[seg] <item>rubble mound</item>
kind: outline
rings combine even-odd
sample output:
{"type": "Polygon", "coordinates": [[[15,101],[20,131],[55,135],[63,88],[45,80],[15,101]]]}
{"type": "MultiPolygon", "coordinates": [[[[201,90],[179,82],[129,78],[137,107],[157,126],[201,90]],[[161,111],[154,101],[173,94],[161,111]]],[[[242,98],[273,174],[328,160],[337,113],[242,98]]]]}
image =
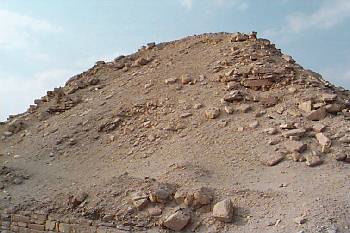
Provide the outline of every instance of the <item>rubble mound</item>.
{"type": "Polygon", "coordinates": [[[90,69],[69,79],[63,87],[56,88],[34,102],[25,113],[13,116],[0,125],[0,188],[1,232],[262,232],[348,232],[350,206],[348,170],[350,165],[350,97],[350,91],[333,85],[314,72],[306,70],[268,40],[260,38],[254,32],[249,34],[237,33],[216,33],[190,36],[180,40],[160,44],[148,43],[133,54],[119,57],[109,62],[99,61],[90,69]]]}

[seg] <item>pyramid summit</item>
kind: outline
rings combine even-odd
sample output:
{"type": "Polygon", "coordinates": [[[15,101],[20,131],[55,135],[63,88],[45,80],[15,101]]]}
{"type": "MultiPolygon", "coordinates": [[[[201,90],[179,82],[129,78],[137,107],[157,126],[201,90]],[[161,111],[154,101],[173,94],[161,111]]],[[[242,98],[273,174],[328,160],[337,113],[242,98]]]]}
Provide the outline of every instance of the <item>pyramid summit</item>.
{"type": "Polygon", "coordinates": [[[284,54],[270,40],[259,38],[255,32],[249,34],[239,33],[207,33],[160,44],[148,43],[133,54],[119,57],[109,62],[99,61],[90,69],[69,79],[63,87],[56,88],[34,102],[25,113],[10,117],[0,125],[0,159],[2,163],[0,173],[0,204],[2,229],[11,232],[179,232],[335,232],[347,232],[349,223],[348,169],[350,161],[349,142],[350,92],[323,79],[320,75],[297,64],[292,57],[284,54]]]}

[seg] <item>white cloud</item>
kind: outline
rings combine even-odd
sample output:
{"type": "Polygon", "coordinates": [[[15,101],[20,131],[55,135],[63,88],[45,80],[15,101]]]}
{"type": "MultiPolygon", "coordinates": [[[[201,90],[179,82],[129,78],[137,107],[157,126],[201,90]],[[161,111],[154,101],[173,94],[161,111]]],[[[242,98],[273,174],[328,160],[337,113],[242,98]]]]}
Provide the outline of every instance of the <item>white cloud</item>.
{"type": "Polygon", "coordinates": [[[193,0],[181,0],[181,5],[188,9],[191,9],[193,5],[193,0]]]}
{"type": "Polygon", "coordinates": [[[228,7],[233,7],[239,9],[237,10],[242,10],[242,11],[247,9],[248,8],[248,4],[247,1],[241,0],[213,0],[214,2],[217,6],[228,7]]]}
{"type": "Polygon", "coordinates": [[[332,27],[342,22],[347,18],[350,17],[350,0],[336,0],[334,1],[324,1],[317,10],[310,14],[300,13],[296,13],[292,14],[287,17],[287,23],[289,24],[286,26],[294,32],[300,32],[312,28],[327,29],[332,27]]]}
{"type": "Polygon", "coordinates": [[[314,11],[308,14],[303,12],[296,12],[289,14],[286,18],[286,24],[279,28],[274,28],[266,30],[262,33],[263,37],[273,38],[278,37],[286,41],[289,40],[288,36],[292,33],[300,33],[306,31],[310,29],[320,29],[322,30],[331,28],[343,22],[348,18],[350,18],[350,0],[338,0],[332,1],[324,0],[320,2],[319,7],[314,11]]]}
{"type": "Polygon", "coordinates": [[[11,11],[5,10],[0,9],[0,49],[15,49],[19,48],[23,49],[29,46],[37,41],[36,37],[44,32],[49,33],[56,33],[61,31],[62,29],[57,26],[52,24],[45,20],[38,19],[11,11]]]}
{"type": "Polygon", "coordinates": [[[54,87],[63,86],[65,82],[72,76],[78,72],[76,70],[60,69],[51,69],[42,72],[36,73],[31,77],[5,76],[1,74],[0,97],[1,95],[0,104],[0,120],[4,120],[10,114],[17,114],[26,111],[30,104],[33,104],[34,99],[39,98],[45,95],[47,90],[52,90],[54,87]]]}
{"type": "MultiPolygon", "coordinates": [[[[248,8],[248,4],[246,0],[209,0],[209,2],[214,4],[215,6],[224,7],[234,7],[239,10],[244,10],[248,8]]],[[[180,0],[181,5],[188,9],[192,9],[195,4],[197,4],[197,2],[196,0],[180,0]]],[[[201,2],[199,1],[198,1],[199,4],[201,2]]]]}

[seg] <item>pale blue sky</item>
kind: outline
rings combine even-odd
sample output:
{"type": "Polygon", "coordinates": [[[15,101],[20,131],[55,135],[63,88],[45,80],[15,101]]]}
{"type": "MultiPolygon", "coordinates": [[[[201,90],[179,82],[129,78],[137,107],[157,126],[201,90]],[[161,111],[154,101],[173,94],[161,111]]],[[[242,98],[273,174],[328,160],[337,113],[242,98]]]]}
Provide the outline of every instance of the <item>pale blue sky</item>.
{"type": "Polygon", "coordinates": [[[121,54],[130,54],[149,41],[162,42],[181,38],[185,36],[207,32],[234,32],[238,31],[245,32],[258,31],[258,35],[272,40],[283,52],[291,55],[303,66],[320,73],[327,79],[336,84],[350,89],[350,0],[344,0],[191,0],[49,0],[0,0],[0,120],[4,120],[8,114],[23,112],[34,99],[43,96],[46,91],[63,84],[68,78],[89,68],[98,60],[110,60],[121,54]]]}

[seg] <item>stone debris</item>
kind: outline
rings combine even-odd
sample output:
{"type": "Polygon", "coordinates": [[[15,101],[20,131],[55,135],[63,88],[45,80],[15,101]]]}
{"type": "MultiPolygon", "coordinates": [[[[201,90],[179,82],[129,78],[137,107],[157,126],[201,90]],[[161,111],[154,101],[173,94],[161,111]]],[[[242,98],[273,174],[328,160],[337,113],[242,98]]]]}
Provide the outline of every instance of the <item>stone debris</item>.
{"type": "Polygon", "coordinates": [[[205,112],[205,116],[209,119],[213,119],[217,118],[220,114],[220,109],[215,107],[212,107],[208,108],[205,112]]]}
{"type": "Polygon", "coordinates": [[[213,217],[218,220],[224,222],[229,223],[233,221],[233,214],[234,212],[231,200],[230,199],[226,199],[224,200],[219,202],[214,205],[213,210],[213,217]]]}
{"type": "Polygon", "coordinates": [[[284,145],[287,151],[291,153],[297,152],[301,153],[305,151],[307,148],[307,144],[304,143],[299,141],[289,140],[287,141],[286,141],[284,145]]]}
{"type": "Polygon", "coordinates": [[[337,94],[324,94],[323,93],[322,98],[323,101],[329,103],[327,102],[332,102],[336,101],[337,97],[337,94]]]}
{"type": "Polygon", "coordinates": [[[333,114],[335,114],[342,111],[343,107],[342,105],[338,104],[329,104],[325,106],[326,112],[333,114]]]}
{"type": "Polygon", "coordinates": [[[270,135],[274,135],[278,133],[278,130],[275,128],[266,128],[268,129],[264,129],[264,132],[268,133],[270,135]]]}
{"type": "Polygon", "coordinates": [[[319,121],[323,119],[327,116],[327,112],[325,108],[323,107],[321,108],[320,108],[316,110],[311,111],[307,116],[307,119],[314,121],[319,121]]]}
{"type": "Polygon", "coordinates": [[[136,192],[131,195],[131,199],[133,206],[139,210],[143,210],[148,204],[149,203],[148,199],[148,195],[146,193],[142,192],[138,191],[140,192],[136,192]]]}
{"type": "Polygon", "coordinates": [[[242,104],[238,106],[237,109],[239,111],[243,113],[247,113],[252,110],[252,107],[248,104],[242,104]]]}
{"type": "Polygon", "coordinates": [[[294,152],[289,155],[292,161],[293,160],[295,162],[302,162],[306,161],[306,159],[301,153],[297,152],[294,152]]]}
{"type": "Polygon", "coordinates": [[[310,167],[313,167],[321,165],[324,162],[321,159],[318,155],[310,154],[308,155],[306,155],[306,165],[310,167]]]}
{"type": "Polygon", "coordinates": [[[308,101],[307,101],[299,103],[299,107],[298,105],[299,109],[300,109],[305,112],[308,113],[310,113],[312,110],[312,101],[310,100],[308,101]]]}
{"type": "Polygon", "coordinates": [[[317,133],[315,136],[321,146],[330,147],[331,145],[331,139],[330,139],[322,133],[317,133]]]}
{"type": "Polygon", "coordinates": [[[279,163],[284,160],[285,156],[282,154],[277,154],[270,156],[267,160],[263,162],[265,165],[270,166],[274,166],[278,164],[279,163]]]}
{"type": "Polygon", "coordinates": [[[258,127],[259,126],[259,122],[258,121],[254,121],[250,123],[249,126],[251,129],[254,129],[258,127]]]}
{"type": "Polygon", "coordinates": [[[223,99],[224,101],[232,103],[232,102],[237,101],[241,101],[243,98],[242,94],[237,90],[233,90],[235,91],[231,91],[224,96],[223,99]]]}
{"type": "Polygon", "coordinates": [[[167,78],[169,79],[165,79],[164,83],[165,81],[165,84],[175,84],[178,80],[178,78],[167,78]]]}
{"type": "Polygon", "coordinates": [[[283,136],[287,138],[294,136],[299,137],[301,137],[305,135],[306,131],[305,129],[299,128],[301,129],[297,129],[289,130],[287,131],[282,133],[283,136]]]}
{"type": "Polygon", "coordinates": [[[318,133],[325,131],[326,127],[326,126],[321,123],[315,122],[317,123],[314,123],[313,127],[313,131],[317,132],[318,133]]]}
{"type": "Polygon", "coordinates": [[[182,210],[179,210],[172,214],[168,217],[166,219],[163,223],[163,226],[174,231],[180,231],[186,227],[186,226],[189,222],[191,217],[190,214],[182,210]]]}
{"type": "Polygon", "coordinates": [[[225,106],[224,109],[227,114],[233,114],[234,112],[234,108],[230,106],[225,106]]]}
{"type": "Polygon", "coordinates": [[[305,217],[301,216],[300,217],[296,217],[294,220],[295,223],[301,225],[305,223],[306,223],[307,219],[305,217]]]}
{"type": "MultiPolygon", "coordinates": [[[[305,162],[306,166],[315,167],[324,162],[328,164],[315,171],[320,173],[325,168],[331,182],[342,176],[348,165],[339,162],[350,163],[350,92],[331,84],[312,71],[305,70],[268,40],[256,37],[256,33],[248,34],[232,34],[220,33],[193,36],[177,41],[157,44],[153,42],[141,47],[135,54],[119,57],[110,62],[98,61],[94,67],[69,79],[65,86],[49,91],[42,98],[36,99],[26,112],[9,117],[6,122],[0,122],[1,157],[4,165],[0,169],[1,206],[9,206],[15,203],[21,218],[2,212],[0,221],[4,232],[50,231],[71,232],[155,232],[154,227],[163,227],[171,231],[220,232],[259,230],[256,221],[250,221],[248,213],[258,216],[266,212],[278,231],[278,227],[287,232],[291,230],[289,224],[284,224],[277,212],[271,212],[271,207],[281,204],[286,209],[286,216],[296,216],[291,206],[296,203],[284,202],[283,195],[270,195],[280,188],[289,187],[285,196],[302,194],[307,204],[313,196],[305,188],[310,180],[315,183],[315,190],[320,193],[321,179],[312,180],[313,170],[307,167],[295,169],[304,165],[291,162],[305,162]],[[234,201],[243,209],[237,209],[238,224],[225,224],[233,221],[234,208],[230,198],[214,204],[214,193],[221,195],[234,195],[234,201]],[[267,175],[284,174],[268,186],[269,192],[261,190],[264,184],[257,185],[257,190],[240,189],[264,181],[267,175]],[[42,182],[41,190],[48,190],[47,196],[36,191],[37,201],[30,198],[33,187],[28,186],[42,182]],[[47,210],[44,222],[25,211],[47,210]],[[291,180],[297,174],[292,187],[277,180],[284,178],[291,180]],[[89,194],[75,191],[86,187],[80,184],[90,184],[89,194]],[[82,180],[72,185],[71,174],[82,180]],[[51,178],[50,172],[54,172],[58,182],[49,182],[51,178]],[[129,170],[132,175],[111,176],[129,170]],[[27,164],[30,176],[20,169],[27,164]],[[76,229],[76,225],[88,225],[88,229],[76,229]],[[224,183],[211,184],[214,178],[224,183]],[[160,181],[177,182],[174,186],[160,181]],[[258,168],[262,164],[266,166],[261,173],[258,168]],[[248,175],[253,177],[242,179],[238,176],[248,175]],[[62,217],[54,218],[55,213],[62,217]],[[89,174],[82,174],[90,169],[89,174]]],[[[334,221],[340,216],[345,216],[330,189],[324,189],[319,202],[323,211],[314,212],[323,219],[327,212],[333,213],[338,207],[334,221]],[[323,196],[329,196],[330,205],[324,205],[323,196]]],[[[306,219],[302,217],[294,220],[297,224],[304,224],[306,219]]],[[[312,230],[310,225],[305,223],[305,231],[312,230]]],[[[340,186],[336,190],[346,190],[340,186]]]]}
{"type": "Polygon", "coordinates": [[[181,83],[185,85],[188,84],[189,84],[194,81],[193,77],[189,74],[185,74],[181,76],[181,83]]]}

